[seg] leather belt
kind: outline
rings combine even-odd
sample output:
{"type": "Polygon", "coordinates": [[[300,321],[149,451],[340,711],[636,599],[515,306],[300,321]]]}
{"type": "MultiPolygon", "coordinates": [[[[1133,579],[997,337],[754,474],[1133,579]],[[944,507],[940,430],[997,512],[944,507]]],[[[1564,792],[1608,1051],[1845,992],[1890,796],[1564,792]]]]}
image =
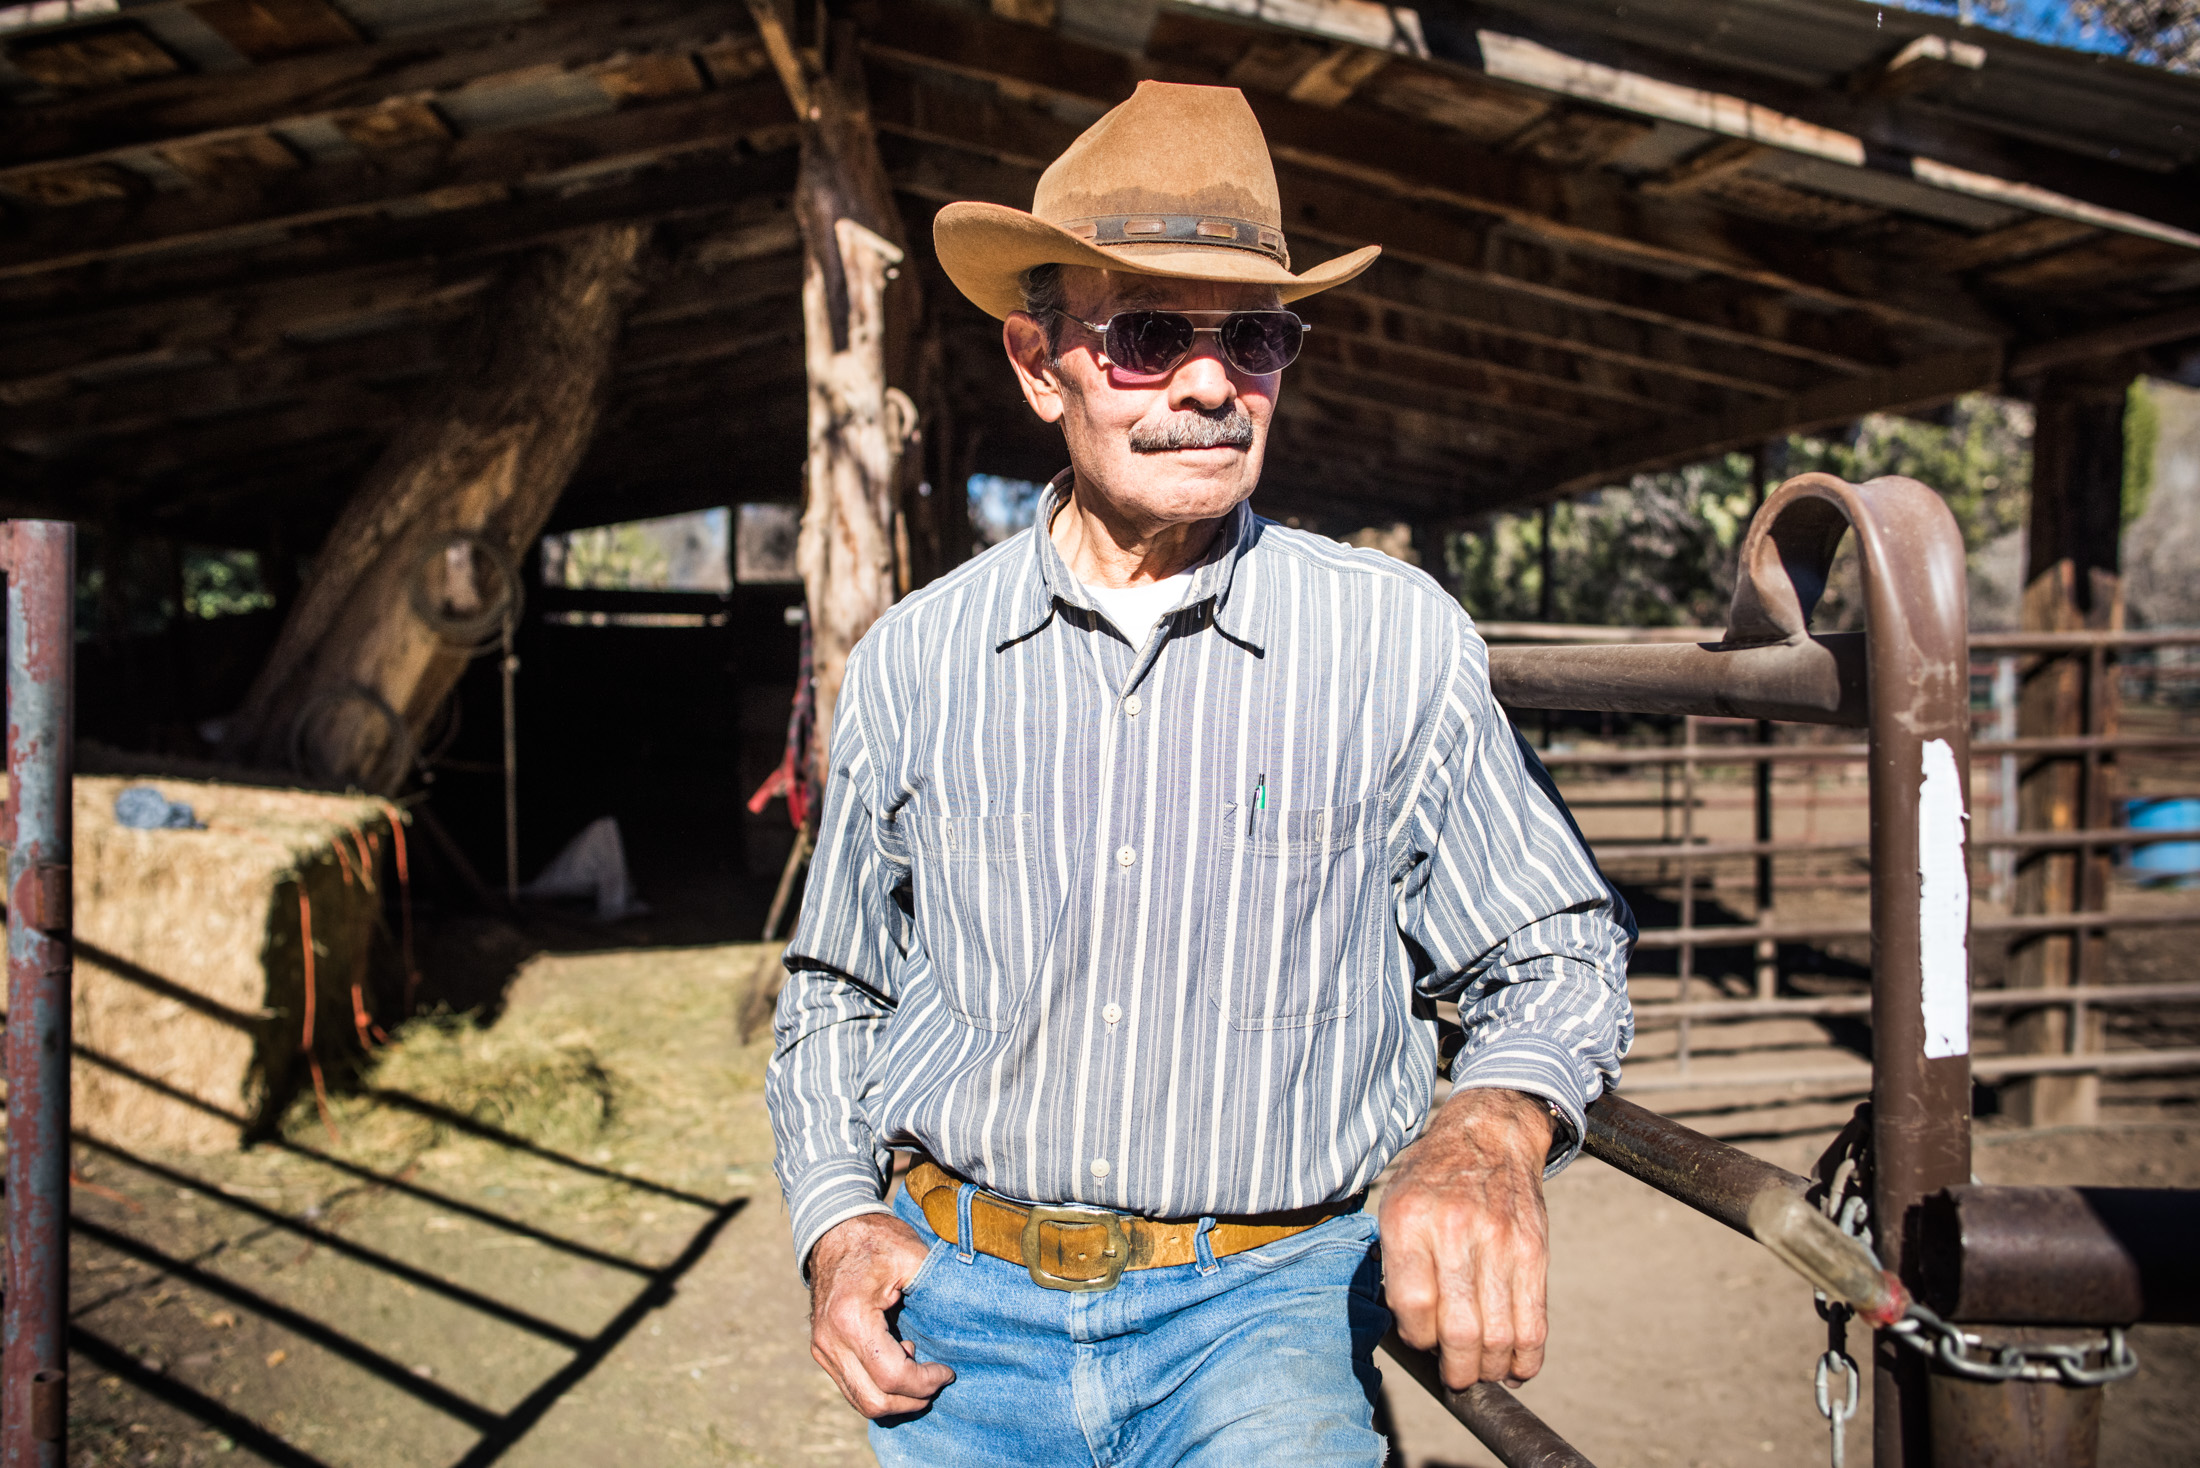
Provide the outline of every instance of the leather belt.
{"type": "MultiPolygon", "coordinates": [[[[971,1197],[971,1250],[1026,1267],[1034,1283],[1044,1288],[1072,1292],[1098,1292],[1113,1289],[1124,1271],[1185,1265],[1197,1260],[1198,1220],[1152,1220],[1095,1208],[1021,1205],[980,1189],[971,1197]]],[[[1350,1199],[1301,1209],[1217,1221],[1206,1236],[1213,1256],[1220,1258],[1254,1249],[1302,1232],[1332,1218],[1361,1210],[1364,1194],[1350,1199]]],[[[928,1159],[915,1164],[904,1182],[936,1234],[958,1245],[958,1197],[963,1181],[928,1159]]]]}

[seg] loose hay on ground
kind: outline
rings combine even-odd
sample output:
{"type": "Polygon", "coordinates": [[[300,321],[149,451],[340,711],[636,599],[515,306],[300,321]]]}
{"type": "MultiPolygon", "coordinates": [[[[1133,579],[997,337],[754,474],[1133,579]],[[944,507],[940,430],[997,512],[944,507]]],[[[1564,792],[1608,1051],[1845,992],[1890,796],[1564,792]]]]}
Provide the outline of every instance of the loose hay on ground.
{"type": "MultiPolygon", "coordinates": [[[[334,1101],[335,1123],[352,1157],[406,1158],[445,1143],[454,1134],[481,1128],[553,1149],[578,1149],[597,1141],[619,1110],[620,1084],[600,1060],[586,1031],[572,1030],[547,1038],[521,1025],[484,1030],[465,1017],[436,1016],[409,1022],[372,1061],[361,1090],[334,1101]]],[[[288,1128],[307,1136],[320,1130],[311,1107],[300,1102],[288,1119],[288,1128]]]]}
{"type": "Polygon", "coordinates": [[[315,1052],[332,1059],[353,1048],[353,989],[372,994],[369,969],[381,904],[379,871],[391,839],[388,807],[369,798],[167,779],[156,782],[163,795],[193,806],[204,830],[123,828],[113,819],[114,797],[134,779],[85,775],[75,780],[75,1028],[80,1060],[73,1068],[72,1106],[77,1126],[118,1146],[201,1152],[223,1149],[269,1126],[294,1085],[304,1037],[305,966],[299,896],[302,889],[310,911],[314,954],[315,1052]]]}

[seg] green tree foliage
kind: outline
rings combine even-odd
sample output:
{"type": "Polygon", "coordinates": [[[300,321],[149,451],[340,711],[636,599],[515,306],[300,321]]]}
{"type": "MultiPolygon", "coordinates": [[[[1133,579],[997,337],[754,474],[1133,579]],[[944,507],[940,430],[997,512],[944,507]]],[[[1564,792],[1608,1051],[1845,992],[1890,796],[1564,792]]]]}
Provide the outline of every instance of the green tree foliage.
{"type": "Polygon", "coordinates": [[[2126,529],[2144,513],[2152,486],[2152,477],[2161,431],[2161,410],[2145,377],[2134,380],[2128,392],[2124,425],[2125,444],[2120,522],[2126,529]]]}
{"type": "MultiPolygon", "coordinates": [[[[1551,521],[1552,617],[1558,621],[1626,626],[1723,625],[1731,592],[1736,552],[1752,509],[1751,457],[1733,453],[1671,471],[1640,476],[1557,507],[1551,521]]],[[[1974,557],[2023,525],[2028,501],[2032,418],[2028,405],[1983,393],[1958,399],[1938,423],[1889,415],[1871,415],[1840,436],[1791,436],[1774,451],[1774,480],[1815,469],[1859,482],[1891,473],[1915,478],[1941,492],[1961,525],[1967,550],[1974,557]]],[[[1463,603],[1480,620],[1533,620],[1539,615],[1541,518],[1532,514],[1495,517],[1485,531],[1456,537],[1447,550],[1463,603]]],[[[1838,570],[1824,606],[1823,626],[1843,625],[1854,616],[1854,589],[1838,570]]]]}
{"type": "Polygon", "coordinates": [[[225,550],[186,546],[183,553],[183,610],[187,616],[211,618],[273,609],[276,600],[265,584],[257,553],[250,550],[225,550]]]}
{"type": "Polygon", "coordinates": [[[664,588],[670,576],[670,560],[663,546],[637,521],[573,531],[567,538],[562,585],[573,588],[650,590],[664,588]]]}

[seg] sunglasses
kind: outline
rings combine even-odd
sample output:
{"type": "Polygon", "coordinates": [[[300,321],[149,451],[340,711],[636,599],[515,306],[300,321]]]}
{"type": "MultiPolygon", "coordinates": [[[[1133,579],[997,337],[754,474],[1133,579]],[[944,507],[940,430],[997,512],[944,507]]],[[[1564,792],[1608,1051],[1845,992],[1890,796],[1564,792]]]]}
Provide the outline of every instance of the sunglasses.
{"type": "Polygon", "coordinates": [[[1280,372],[1297,358],[1304,334],[1313,327],[1286,310],[1216,311],[1179,311],[1140,309],[1118,312],[1104,322],[1089,322],[1061,310],[1056,313],[1102,337],[1106,360],[1128,378],[1161,378],[1173,371],[1192,351],[1200,333],[1215,332],[1222,357],[1238,372],[1258,376],[1280,372]]]}

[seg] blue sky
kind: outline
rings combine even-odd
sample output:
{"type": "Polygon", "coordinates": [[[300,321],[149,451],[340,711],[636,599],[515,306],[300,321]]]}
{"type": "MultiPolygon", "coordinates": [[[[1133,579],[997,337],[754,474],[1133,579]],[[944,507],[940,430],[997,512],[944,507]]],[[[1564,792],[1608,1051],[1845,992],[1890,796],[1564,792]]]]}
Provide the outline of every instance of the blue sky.
{"type": "Polygon", "coordinates": [[[2038,42],[2089,51],[2118,53],[2123,49],[2116,37],[2087,30],[2075,16],[2073,7],[2062,0],[2012,0],[1998,16],[1974,0],[1897,0],[1896,8],[1937,15],[1969,17],[1977,25],[2038,42]]]}

